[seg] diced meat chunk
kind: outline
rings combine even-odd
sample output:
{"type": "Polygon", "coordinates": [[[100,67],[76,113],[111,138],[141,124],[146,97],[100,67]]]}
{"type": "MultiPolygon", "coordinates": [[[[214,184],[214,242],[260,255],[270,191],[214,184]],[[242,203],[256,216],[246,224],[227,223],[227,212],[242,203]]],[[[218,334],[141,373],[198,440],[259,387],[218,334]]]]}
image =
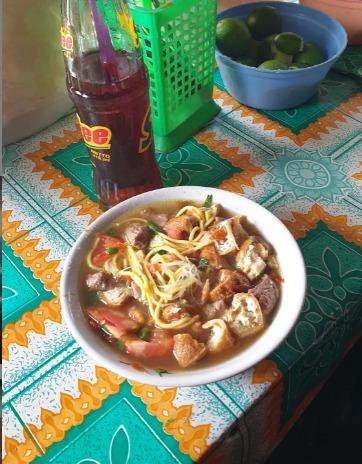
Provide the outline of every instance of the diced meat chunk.
{"type": "Polygon", "coordinates": [[[202,322],[198,321],[192,324],[189,330],[190,333],[193,338],[200,342],[206,343],[206,342],[208,338],[208,331],[202,328],[202,322]]]}
{"type": "Polygon", "coordinates": [[[235,295],[234,295],[231,306],[224,314],[223,318],[228,324],[233,333],[237,335],[240,339],[260,331],[264,326],[264,321],[262,312],[258,301],[254,295],[249,293],[240,293],[235,295]]]}
{"type": "Polygon", "coordinates": [[[218,223],[210,229],[211,233],[211,237],[214,238],[214,242],[217,250],[220,255],[227,255],[232,254],[237,252],[239,248],[239,244],[247,238],[248,234],[243,228],[241,224],[244,218],[243,216],[234,216],[234,217],[224,220],[218,223]]]}
{"type": "Polygon", "coordinates": [[[226,309],[227,308],[226,304],[223,300],[219,300],[212,303],[207,304],[203,306],[202,311],[203,319],[206,320],[214,319],[220,317],[226,309]]]}
{"type": "Polygon", "coordinates": [[[197,220],[194,216],[188,215],[183,215],[171,218],[167,222],[164,227],[164,229],[169,237],[179,240],[188,238],[190,233],[192,229],[196,224],[197,220]]]}
{"type": "Polygon", "coordinates": [[[178,334],[173,337],[174,339],[174,344],[173,353],[175,357],[181,368],[186,368],[194,364],[206,355],[207,351],[206,345],[197,341],[189,334],[178,334]]]}
{"type": "Polygon", "coordinates": [[[93,274],[88,274],[86,278],[86,284],[89,289],[94,290],[100,291],[104,291],[108,289],[113,280],[113,276],[103,271],[100,271],[93,274]]]}
{"type": "Polygon", "coordinates": [[[264,270],[266,266],[266,261],[268,257],[268,250],[262,243],[255,241],[251,239],[247,239],[242,245],[236,257],[236,264],[237,268],[241,270],[251,281],[259,277],[264,270]]]}
{"type": "Polygon", "coordinates": [[[225,258],[224,258],[220,255],[216,249],[214,244],[210,244],[202,248],[200,254],[200,258],[206,259],[211,266],[216,268],[220,268],[225,267],[225,258]]]}
{"type": "Polygon", "coordinates": [[[236,293],[242,292],[248,290],[250,286],[249,280],[243,275],[237,271],[235,271],[228,269],[221,269],[219,272],[216,286],[211,290],[210,295],[210,299],[213,303],[218,300],[228,300],[236,293]]]}
{"type": "Polygon", "coordinates": [[[271,279],[269,275],[265,274],[255,286],[248,291],[251,293],[258,299],[262,312],[266,315],[270,314],[275,307],[279,297],[279,290],[275,282],[271,279]]]}
{"type": "Polygon", "coordinates": [[[146,247],[150,241],[151,235],[146,225],[143,223],[132,223],[125,228],[124,233],[125,238],[129,245],[139,249],[142,249],[146,247]]]}
{"type": "Polygon", "coordinates": [[[211,330],[210,336],[207,341],[207,346],[208,350],[212,353],[218,353],[226,350],[232,347],[234,343],[234,340],[227,325],[223,319],[213,319],[203,324],[201,328],[211,330]]]}
{"type": "Polygon", "coordinates": [[[131,295],[131,291],[129,287],[127,287],[125,283],[118,283],[116,286],[108,290],[104,291],[98,293],[100,300],[107,305],[117,307],[123,304],[131,295]]]}
{"type": "Polygon", "coordinates": [[[111,333],[113,337],[118,339],[125,335],[135,331],[141,326],[137,322],[127,317],[123,312],[119,310],[102,307],[90,307],[86,309],[86,310],[90,317],[101,326],[103,325],[106,327],[107,331],[111,333]]]}

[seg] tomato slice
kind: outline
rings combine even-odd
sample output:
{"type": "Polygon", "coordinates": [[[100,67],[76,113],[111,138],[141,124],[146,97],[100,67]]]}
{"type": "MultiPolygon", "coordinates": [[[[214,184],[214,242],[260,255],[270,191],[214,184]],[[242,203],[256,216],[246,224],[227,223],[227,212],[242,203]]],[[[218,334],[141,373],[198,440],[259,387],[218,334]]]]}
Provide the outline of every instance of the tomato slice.
{"type": "Polygon", "coordinates": [[[104,264],[111,256],[108,252],[108,249],[114,248],[118,248],[120,250],[124,250],[126,246],[126,243],[118,238],[109,236],[105,234],[98,234],[99,240],[97,246],[92,254],[92,263],[96,266],[102,267],[104,264]]]}
{"type": "Polygon", "coordinates": [[[174,341],[172,336],[168,334],[157,331],[154,332],[149,342],[138,339],[135,339],[126,341],[126,345],[127,353],[132,355],[138,358],[144,359],[149,358],[159,358],[167,356],[171,353],[174,345],[174,341]]]}
{"type": "Polygon", "coordinates": [[[86,308],[86,312],[90,315],[91,319],[96,322],[100,325],[104,324],[109,327],[110,330],[112,326],[116,330],[111,330],[112,334],[117,338],[120,338],[121,336],[129,334],[139,329],[139,324],[134,321],[126,316],[122,311],[105,307],[100,307],[94,306],[86,308]]]}

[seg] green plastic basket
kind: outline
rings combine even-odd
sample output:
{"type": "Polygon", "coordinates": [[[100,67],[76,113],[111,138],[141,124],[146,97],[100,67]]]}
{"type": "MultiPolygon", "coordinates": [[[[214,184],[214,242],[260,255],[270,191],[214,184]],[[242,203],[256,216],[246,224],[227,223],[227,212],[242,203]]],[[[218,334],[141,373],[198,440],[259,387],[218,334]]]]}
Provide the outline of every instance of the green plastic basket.
{"type": "Polygon", "coordinates": [[[144,61],[148,69],[150,82],[150,96],[152,112],[152,119],[156,150],[162,153],[169,152],[177,148],[202,127],[219,112],[220,107],[212,100],[215,56],[215,35],[217,4],[217,0],[173,0],[169,5],[153,10],[144,9],[130,4],[132,15],[141,44],[144,61]]]}

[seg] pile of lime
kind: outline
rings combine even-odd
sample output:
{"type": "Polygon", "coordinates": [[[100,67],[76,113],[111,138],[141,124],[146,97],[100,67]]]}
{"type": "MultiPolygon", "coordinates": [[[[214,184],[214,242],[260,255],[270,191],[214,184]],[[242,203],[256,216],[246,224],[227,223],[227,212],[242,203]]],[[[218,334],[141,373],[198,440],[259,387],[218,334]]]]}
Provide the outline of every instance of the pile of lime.
{"type": "Polygon", "coordinates": [[[268,6],[254,8],[245,21],[239,18],[224,18],[218,22],[216,30],[217,47],[225,55],[244,65],[270,70],[283,70],[304,68],[318,64],[325,60],[324,54],[320,47],[313,43],[305,43],[301,36],[293,32],[281,32],[282,26],[282,21],[274,7],[268,6]]]}

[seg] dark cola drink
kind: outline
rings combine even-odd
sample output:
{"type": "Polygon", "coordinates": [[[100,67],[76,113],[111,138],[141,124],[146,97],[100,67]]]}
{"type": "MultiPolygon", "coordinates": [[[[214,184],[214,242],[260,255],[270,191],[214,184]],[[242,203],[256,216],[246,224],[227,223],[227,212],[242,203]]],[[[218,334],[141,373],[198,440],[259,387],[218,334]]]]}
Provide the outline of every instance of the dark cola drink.
{"type": "MultiPolygon", "coordinates": [[[[92,165],[95,189],[102,209],[107,209],[116,204],[137,194],[161,187],[160,174],[155,160],[150,107],[148,92],[148,78],[146,69],[137,48],[132,49],[132,45],[137,43],[134,37],[125,42],[127,49],[113,50],[111,63],[105,63],[97,46],[97,37],[95,33],[89,37],[79,34],[75,30],[75,21],[70,23],[67,15],[63,14],[62,37],[62,45],[66,64],[68,93],[76,108],[83,139],[87,147],[92,165]]],[[[78,11],[77,1],[66,0],[66,5],[72,4],[74,14],[70,15],[73,19],[78,11]]],[[[92,19],[92,12],[89,7],[87,23],[90,30],[92,19]]],[[[125,30],[121,34],[129,34],[129,30],[125,30]]]]}

